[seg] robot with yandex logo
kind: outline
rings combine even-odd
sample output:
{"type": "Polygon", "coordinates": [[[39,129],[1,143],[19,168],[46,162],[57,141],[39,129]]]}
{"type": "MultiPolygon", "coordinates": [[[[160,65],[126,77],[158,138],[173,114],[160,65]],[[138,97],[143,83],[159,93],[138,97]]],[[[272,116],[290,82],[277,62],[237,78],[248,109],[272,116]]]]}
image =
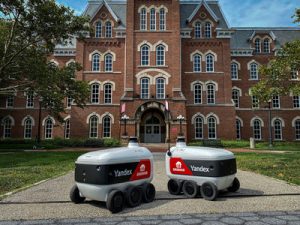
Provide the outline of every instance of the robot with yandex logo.
{"type": "Polygon", "coordinates": [[[192,198],[196,197],[200,192],[202,197],[207,200],[215,200],[220,190],[227,190],[231,192],[236,192],[240,186],[239,180],[235,176],[237,171],[235,155],[227,150],[203,147],[192,147],[186,146],[185,138],[180,136],[177,140],[176,146],[171,148],[166,155],[166,171],[167,175],[170,179],[168,183],[168,189],[170,194],[177,195],[183,192],[185,196],[192,198]]]}
{"type": "Polygon", "coordinates": [[[106,202],[106,207],[113,213],[121,212],[126,202],[128,206],[133,207],[140,205],[142,201],[146,203],[153,201],[156,193],[155,188],[151,182],[153,178],[153,154],[146,148],[138,146],[137,138],[130,138],[128,147],[116,148],[107,150],[103,150],[87,153],[79,157],[75,163],[75,179],[76,183],[71,190],[70,195],[72,202],[77,203],[83,202],[86,198],[94,200],[106,202]]]}

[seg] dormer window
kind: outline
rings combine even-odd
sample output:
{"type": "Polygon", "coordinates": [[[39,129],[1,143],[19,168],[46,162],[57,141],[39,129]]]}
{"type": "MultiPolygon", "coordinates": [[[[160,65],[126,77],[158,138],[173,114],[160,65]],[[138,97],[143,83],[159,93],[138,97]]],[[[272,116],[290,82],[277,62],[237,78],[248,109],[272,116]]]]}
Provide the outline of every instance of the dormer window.
{"type": "Polygon", "coordinates": [[[105,24],[105,37],[107,38],[111,38],[112,36],[112,26],[110,21],[107,21],[105,24]]]}
{"type": "Polygon", "coordinates": [[[264,51],[264,53],[270,53],[270,41],[267,37],[266,39],[264,39],[263,47],[264,51]]]}
{"type": "Polygon", "coordinates": [[[211,38],[212,34],[211,27],[211,23],[210,22],[206,22],[205,25],[205,38],[211,38]]]}
{"type": "Polygon", "coordinates": [[[194,34],[196,39],[202,38],[201,37],[201,23],[200,22],[196,22],[195,25],[194,34]]]}
{"type": "Polygon", "coordinates": [[[100,38],[102,35],[102,25],[100,21],[98,21],[95,26],[95,36],[96,38],[100,38]]]}
{"type": "Polygon", "coordinates": [[[259,38],[255,39],[255,43],[254,41],[255,47],[255,53],[261,53],[261,42],[259,38]]]}

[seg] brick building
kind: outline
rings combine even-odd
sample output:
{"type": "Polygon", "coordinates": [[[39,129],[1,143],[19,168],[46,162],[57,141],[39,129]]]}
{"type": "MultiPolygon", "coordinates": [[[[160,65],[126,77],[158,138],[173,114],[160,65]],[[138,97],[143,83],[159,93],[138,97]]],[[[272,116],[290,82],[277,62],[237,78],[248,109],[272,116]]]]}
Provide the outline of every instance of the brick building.
{"type": "MultiPolygon", "coordinates": [[[[55,137],[76,138],[94,138],[111,137],[118,138],[125,134],[125,126],[127,135],[137,135],[142,142],[165,142],[170,136],[173,141],[180,131],[180,127],[189,140],[200,139],[246,139],[253,137],[259,140],[267,140],[269,128],[269,109],[257,103],[255,96],[251,96],[251,88],[259,79],[258,67],[268,63],[285,42],[300,39],[300,28],[230,28],[217,1],[183,0],[134,0],[121,1],[113,0],[89,0],[84,14],[90,16],[90,25],[94,27],[94,32],[82,42],[74,38],[68,46],[57,46],[52,59],[59,67],[75,61],[83,65],[83,70],[77,73],[77,79],[88,81],[91,88],[91,96],[86,108],[82,110],[72,103],[72,99],[66,98],[67,113],[64,124],[60,124],[43,110],[41,119],[42,137],[48,140],[55,137]],[[125,111],[121,120],[121,106],[125,111]],[[170,111],[165,110],[167,103],[170,111]]],[[[1,100],[0,105],[2,122],[0,130],[3,138],[35,138],[38,130],[38,100],[27,93],[19,93],[1,100]]],[[[272,103],[272,128],[274,140],[300,140],[300,96],[274,96],[272,103]]],[[[292,71],[291,82],[299,82],[298,71],[292,71]]]]}

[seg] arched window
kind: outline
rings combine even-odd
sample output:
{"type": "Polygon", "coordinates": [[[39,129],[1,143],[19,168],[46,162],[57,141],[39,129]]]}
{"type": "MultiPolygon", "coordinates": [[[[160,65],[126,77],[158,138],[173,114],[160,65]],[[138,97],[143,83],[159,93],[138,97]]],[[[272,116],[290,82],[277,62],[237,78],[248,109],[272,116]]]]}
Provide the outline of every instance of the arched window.
{"type": "Polygon", "coordinates": [[[162,45],[158,45],[156,48],[156,65],[161,66],[165,65],[165,47],[162,45]]]}
{"type": "Polygon", "coordinates": [[[105,84],[104,87],[104,103],[107,104],[111,104],[112,102],[112,85],[110,84],[105,84]]]}
{"type": "Polygon", "coordinates": [[[214,72],[214,56],[212,54],[208,54],[207,56],[206,54],[206,72],[214,72]]]}
{"type": "Polygon", "coordinates": [[[144,44],[141,48],[141,64],[142,66],[146,66],[149,65],[149,51],[150,47],[149,46],[145,44],[145,46],[144,44]]]}
{"type": "Polygon", "coordinates": [[[203,139],[203,121],[202,117],[199,116],[195,118],[195,139],[203,139]]]}
{"type": "Polygon", "coordinates": [[[236,108],[239,108],[240,98],[240,91],[236,89],[233,89],[232,92],[232,98],[234,102],[236,108]]]}
{"type": "Polygon", "coordinates": [[[159,19],[160,17],[159,22],[159,26],[160,30],[166,30],[166,13],[164,8],[161,8],[159,12],[159,19]]]}
{"type": "Polygon", "coordinates": [[[255,45],[255,53],[261,53],[261,42],[259,38],[255,39],[255,43],[254,41],[255,45]]]}
{"type": "Polygon", "coordinates": [[[99,102],[99,95],[100,85],[97,83],[95,83],[91,85],[91,103],[94,104],[98,104],[99,102]]]}
{"type": "Polygon", "coordinates": [[[151,8],[153,9],[150,9],[150,30],[156,30],[156,12],[155,8],[151,8]]]}
{"type": "Polygon", "coordinates": [[[146,30],[147,28],[147,16],[146,9],[144,8],[141,9],[140,18],[140,30],[146,30]]]}
{"type": "Polygon", "coordinates": [[[196,39],[202,38],[201,37],[201,23],[200,22],[196,22],[195,25],[194,31],[195,33],[194,34],[196,39]]]}
{"type": "Polygon", "coordinates": [[[92,71],[100,71],[100,55],[98,53],[94,53],[96,54],[93,54],[92,59],[92,71]]]}
{"type": "Polygon", "coordinates": [[[45,122],[45,139],[52,139],[53,137],[53,122],[51,118],[48,118],[45,122]]]}
{"type": "Polygon", "coordinates": [[[238,119],[236,119],[236,139],[239,140],[241,139],[241,121],[238,119]]]}
{"type": "Polygon", "coordinates": [[[32,119],[28,118],[27,118],[24,123],[24,139],[31,139],[32,137],[32,128],[33,122],[32,124],[32,119]]]}
{"type": "Polygon", "coordinates": [[[216,139],[217,136],[216,131],[216,120],[215,118],[211,116],[210,118],[209,116],[207,123],[208,121],[208,139],[216,139]]]}
{"type": "Polygon", "coordinates": [[[194,103],[197,104],[201,104],[202,102],[202,85],[200,84],[195,84],[194,87],[194,103]]]}
{"type": "Polygon", "coordinates": [[[164,99],[165,97],[165,79],[163,78],[157,78],[156,81],[156,98],[159,99],[164,99]]]}
{"type": "Polygon", "coordinates": [[[215,85],[213,84],[208,84],[207,87],[207,104],[215,104],[215,85]]]}
{"type": "Polygon", "coordinates": [[[149,99],[149,89],[150,79],[148,78],[142,78],[140,84],[141,82],[141,98],[144,99],[149,99]]]}
{"type": "Polygon", "coordinates": [[[193,57],[193,68],[194,72],[201,72],[201,55],[199,54],[195,54],[193,57]]]}
{"type": "Polygon", "coordinates": [[[282,124],[281,120],[277,119],[274,121],[274,139],[277,140],[282,140],[282,124]]]}
{"type": "Polygon", "coordinates": [[[105,25],[105,37],[107,38],[111,38],[112,36],[112,26],[110,21],[107,21],[105,25]]]}
{"type": "Polygon", "coordinates": [[[255,63],[251,63],[250,66],[250,80],[258,80],[258,65],[255,63]]]}
{"type": "Polygon", "coordinates": [[[211,23],[210,22],[206,22],[205,25],[205,38],[211,38],[212,34],[211,27],[211,23]]]}
{"type": "Polygon", "coordinates": [[[98,136],[98,118],[95,114],[95,116],[90,117],[89,122],[89,137],[92,138],[97,138],[98,136]]]}
{"type": "Polygon", "coordinates": [[[68,119],[66,120],[64,126],[65,124],[64,131],[64,135],[65,139],[70,139],[70,119],[68,119]]]}
{"type": "Polygon", "coordinates": [[[295,121],[295,136],[296,140],[300,140],[300,120],[299,119],[295,121]]]}
{"type": "Polygon", "coordinates": [[[270,53],[270,42],[268,38],[264,39],[264,53],[270,53]]]}
{"type": "Polygon", "coordinates": [[[6,138],[11,138],[12,132],[12,120],[10,118],[6,118],[3,122],[3,137],[6,138]]]}
{"type": "Polygon", "coordinates": [[[106,54],[105,57],[105,72],[112,72],[113,70],[113,56],[110,54],[106,54]]]}
{"type": "Polygon", "coordinates": [[[103,119],[103,138],[107,138],[111,137],[111,118],[109,116],[105,116],[103,119]]]}
{"type": "Polygon", "coordinates": [[[238,78],[238,64],[236,63],[232,63],[231,66],[231,79],[233,80],[237,80],[238,78]]]}
{"type": "Polygon", "coordinates": [[[262,139],[261,134],[261,121],[257,119],[255,119],[253,123],[253,135],[256,140],[260,140],[262,139]]]}
{"type": "Polygon", "coordinates": [[[95,36],[96,38],[100,38],[102,35],[102,25],[100,21],[98,21],[95,26],[95,36]]]}

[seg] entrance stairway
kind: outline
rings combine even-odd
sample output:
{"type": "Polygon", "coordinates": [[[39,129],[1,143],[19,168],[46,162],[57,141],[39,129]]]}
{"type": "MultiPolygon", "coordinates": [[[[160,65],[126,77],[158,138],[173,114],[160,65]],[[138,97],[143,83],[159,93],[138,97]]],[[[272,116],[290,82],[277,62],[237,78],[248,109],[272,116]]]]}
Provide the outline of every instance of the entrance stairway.
{"type": "MultiPolygon", "coordinates": [[[[140,146],[148,148],[151,152],[167,152],[168,148],[168,143],[140,143],[140,146]]],[[[171,147],[175,146],[175,143],[171,143],[170,145],[171,147]]]]}

